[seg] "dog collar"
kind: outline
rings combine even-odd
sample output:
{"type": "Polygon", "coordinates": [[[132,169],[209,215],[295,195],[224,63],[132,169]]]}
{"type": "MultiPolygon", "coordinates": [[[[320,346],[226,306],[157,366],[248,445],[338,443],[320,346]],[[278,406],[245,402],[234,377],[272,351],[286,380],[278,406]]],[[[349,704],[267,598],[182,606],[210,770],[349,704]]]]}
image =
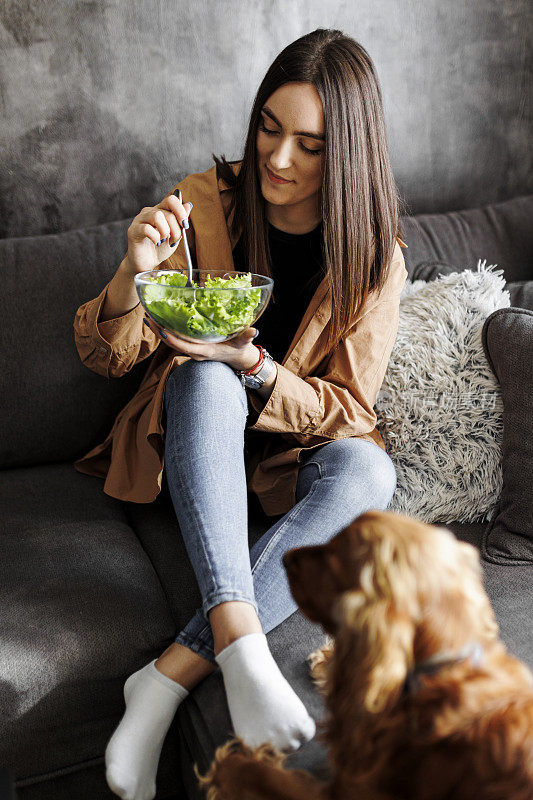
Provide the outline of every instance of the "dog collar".
{"type": "Polygon", "coordinates": [[[445,667],[469,660],[471,661],[473,666],[480,666],[484,661],[484,652],[480,642],[474,641],[467,644],[456,653],[445,651],[437,653],[414,667],[407,675],[404,686],[403,692],[409,694],[414,692],[421,688],[420,676],[433,674],[445,667]]]}

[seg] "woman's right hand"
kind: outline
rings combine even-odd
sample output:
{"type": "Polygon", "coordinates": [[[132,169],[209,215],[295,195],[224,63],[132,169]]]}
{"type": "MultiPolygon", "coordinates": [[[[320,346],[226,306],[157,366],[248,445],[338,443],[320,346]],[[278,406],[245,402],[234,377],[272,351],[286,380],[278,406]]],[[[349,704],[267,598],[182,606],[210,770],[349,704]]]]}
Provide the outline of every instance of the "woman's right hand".
{"type": "Polygon", "coordinates": [[[169,245],[181,241],[181,229],[183,220],[188,218],[193,204],[189,202],[182,204],[176,195],[170,194],[154,207],[145,207],[132,221],[127,231],[128,239],[128,252],[121,267],[131,276],[144,271],[155,269],[176,250],[169,245]],[[161,245],[157,246],[161,240],[165,240],[161,245]]]}

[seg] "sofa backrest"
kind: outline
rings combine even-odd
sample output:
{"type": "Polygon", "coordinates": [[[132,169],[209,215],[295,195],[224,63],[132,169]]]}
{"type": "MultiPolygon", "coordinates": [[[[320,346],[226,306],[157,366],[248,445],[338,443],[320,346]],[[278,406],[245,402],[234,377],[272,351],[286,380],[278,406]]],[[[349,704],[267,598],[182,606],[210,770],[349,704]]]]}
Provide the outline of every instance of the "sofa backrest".
{"type": "MultiPolygon", "coordinates": [[[[120,379],[107,379],[92,372],[82,364],[74,344],[73,322],[78,306],[97,296],[115,272],[127,249],[127,230],[131,219],[115,222],[53,235],[0,240],[0,267],[3,278],[3,340],[0,356],[0,371],[3,383],[3,406],[0,425],[0,468],[75,460],[105,438],[116,416],[136,391],[148,367],[149,358],[120,379]]],[[[531,280],[533,256],[533,194],[478,209],[404,218],[404,232],[408,248],[403,250],[410,276],[423,263],[436,260],[456,265],[457,269],[475,267],[480,257],[503,268],[506,281],[531,280]]]]}
{"type": "Polygon", "coordinates": [[[105,438],[117,414],[135,392],[147,368],[147,362],[142,362],[121,379],[107,379],[91,371],[82,364],[74,343],[73,322],[78,307],[98,294],[114,274],[127,249],[127,232],[131,219],[58,234],[0,240],[0,268],[3,279],[3,338],[0,356],[3,406],[0,425],[0,467],[4,468],[76,459],[105,438]]]}
{"type": "Polygon", "coordinates": [[[504,270],[504,276],[507,282],[533,280],[533,194],[478,208],[446,213],[426,214],[402,218],[405,241],[408,246],[403,252],[410,278],[425,277],[423,267],[433,262],[437,262],[454,266],[457,271],[476,268],[478,259],[487,260],[487,264],[497,264],[498,268],[504,270]]]}

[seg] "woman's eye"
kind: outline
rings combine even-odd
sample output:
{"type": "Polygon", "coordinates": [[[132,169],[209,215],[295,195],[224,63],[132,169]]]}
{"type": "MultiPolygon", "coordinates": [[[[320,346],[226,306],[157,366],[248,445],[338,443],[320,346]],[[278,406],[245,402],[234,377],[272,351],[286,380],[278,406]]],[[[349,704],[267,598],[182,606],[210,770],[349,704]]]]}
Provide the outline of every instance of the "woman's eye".
{"type": "Polygon", "coordinates": [[[277,132],[278,131],[272,130],[271,130],[265,127],[264,124],[260,124],[258,129],[268,134],[276,134],[277,132]]]}
{"type": "MultiPolygon", "coordinates": [[[[259,130],[269,135],[276,135],[279,131],[269,129],[265,127],[265,126],[262,122],[259,126],[259,130]]],[[[314,150],[306,147],[300,142],[300,146],[302,150],[308,153],[315,155],[320,155],[323,150],[314,150]]]]}
{"type": "Polygon", "coordinates": [[[300,143],[302,149],[305,151],[314,155],[318,155],[323,151],[321,150],[316,150],[310,149],[306,147],[302,144],[300,143]]]}

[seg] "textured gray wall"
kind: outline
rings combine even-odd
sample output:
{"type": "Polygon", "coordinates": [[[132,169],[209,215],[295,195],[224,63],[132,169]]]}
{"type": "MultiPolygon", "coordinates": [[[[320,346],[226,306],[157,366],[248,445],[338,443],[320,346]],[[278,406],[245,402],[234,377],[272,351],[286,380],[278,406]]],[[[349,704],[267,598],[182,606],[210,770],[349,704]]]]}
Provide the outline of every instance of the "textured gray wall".
{"type": "Polygon", "coordinates": [[[211,152],[239,159],[252,98],[270,62],[287,43],[317,27],[338,27],[361,42],[375,62],[382,86],[395,177],[412,213],[471,207],[533,191],[531,147],[531,0],[362,0],[353,3],[340,0],[193,0],[126,0],[40,0],[0,0],[0,238],[55,232],[136,215],[144,205],[156,204],[183,175],[212,166],[211,152]]]}

